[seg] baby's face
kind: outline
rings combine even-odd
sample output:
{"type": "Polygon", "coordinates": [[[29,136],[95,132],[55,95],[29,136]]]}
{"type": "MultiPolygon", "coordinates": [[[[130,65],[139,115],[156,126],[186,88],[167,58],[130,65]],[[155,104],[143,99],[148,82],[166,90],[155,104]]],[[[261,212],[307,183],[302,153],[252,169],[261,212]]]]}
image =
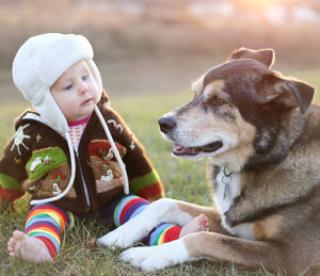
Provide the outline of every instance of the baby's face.
{"type": "Polygon", "coordinates": [[[95,105],[99,99],[100,93],[97,87],[96,82],[86,61],[82,60],[70,67],[67,71],[63,73],[60,77],[50,88],[51,93],[64,114],[68,121],[75,121],[86,117],[90,115],[93,111],[95,105]]]}

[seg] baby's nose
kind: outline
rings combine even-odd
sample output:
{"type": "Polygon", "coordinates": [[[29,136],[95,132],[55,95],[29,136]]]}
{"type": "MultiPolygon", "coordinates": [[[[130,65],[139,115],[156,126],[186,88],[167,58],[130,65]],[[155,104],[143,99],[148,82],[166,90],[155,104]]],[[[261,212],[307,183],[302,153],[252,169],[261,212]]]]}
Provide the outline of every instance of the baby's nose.
{"type": "Polygon", "coordinates": [[[88,88],[88,84],[87,84],[83,82],[79,85],[78,90],[80,94],[84,94],[87,90],[88,88]]]}

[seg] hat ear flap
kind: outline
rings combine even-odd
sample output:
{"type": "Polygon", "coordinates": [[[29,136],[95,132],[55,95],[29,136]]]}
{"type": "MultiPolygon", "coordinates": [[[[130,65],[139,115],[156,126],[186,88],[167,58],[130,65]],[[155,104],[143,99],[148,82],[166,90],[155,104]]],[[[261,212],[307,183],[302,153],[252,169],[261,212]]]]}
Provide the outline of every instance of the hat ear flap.
{"type": "Polygon", "coordinates": [[[259,92],[258,98],[260,103],[267,103],[272,101],[277,104],[277,106],[284,108],[293,108],[298,107],[302,114],[306,113],[312,101],[315,90],[312,86],[302,81],[296,79],[290,78],[286,79],[279,76],[275,74],[268,74],[263,77],[262,86],[259,92]]]}
{"type": "Polygon", "coordinates": [[[253,59],[267,66],[267,67],[271,67],[274,61],[275,57],[274,50],[269,48],[257,50],[250,49],[242,47],[232,52],[229,58],[229,60],[242,58],[253,59]]]}

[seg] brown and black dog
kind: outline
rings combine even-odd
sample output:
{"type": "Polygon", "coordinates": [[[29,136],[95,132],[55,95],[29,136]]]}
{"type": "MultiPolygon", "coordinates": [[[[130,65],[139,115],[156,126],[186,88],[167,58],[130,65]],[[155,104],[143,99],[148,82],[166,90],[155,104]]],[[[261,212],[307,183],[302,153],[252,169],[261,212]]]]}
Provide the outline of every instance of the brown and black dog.
{"type": "Polygon", "coordinates": [[[285,77],[271,69],[274,58],[274,50],[264,49],[258,51],[241,48],[233,53],[226,62],[209,70],[193,84],[194,98],[186,104],[165,115],[159,120],[160,128],[166,138],[174,143],[173,155],[191,159],[207,158],[210,164],[212,181],[216,209],[203,207],[180,201],[169,199],[162,199],[153,203],[142,213],[124,225],[100,239],[98,243],[108,246],[128,247],[143,237],[153,228],[163,222],[171,222],[183,225],[199,214],[205,214],[210,220],[210,232],[199,232],[188,235],[178,240],[156,247],[139,247],[125,250],[120,257],[145,270],[153,270],[202,257],[228,261],[250,267],[257,267],[261,265],[268,269],[291,275],[302,273],[311,273],[320,263],[320,107],[311,104],[315,89],[300,80],[285,77]]]}

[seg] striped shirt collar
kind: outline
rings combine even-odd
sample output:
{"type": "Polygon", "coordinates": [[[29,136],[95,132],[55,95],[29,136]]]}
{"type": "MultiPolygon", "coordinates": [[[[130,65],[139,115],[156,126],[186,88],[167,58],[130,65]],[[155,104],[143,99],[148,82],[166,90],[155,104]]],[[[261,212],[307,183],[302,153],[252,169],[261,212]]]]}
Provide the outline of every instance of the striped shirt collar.
{"type": "Polygon", "coordinates": [[[89,120],[91,116],[91,115],[88,116],[79,120],[73,121],[72,122],[68,122],[68,126],[71,127],[82,125],[86,125],[89,120]]]}

